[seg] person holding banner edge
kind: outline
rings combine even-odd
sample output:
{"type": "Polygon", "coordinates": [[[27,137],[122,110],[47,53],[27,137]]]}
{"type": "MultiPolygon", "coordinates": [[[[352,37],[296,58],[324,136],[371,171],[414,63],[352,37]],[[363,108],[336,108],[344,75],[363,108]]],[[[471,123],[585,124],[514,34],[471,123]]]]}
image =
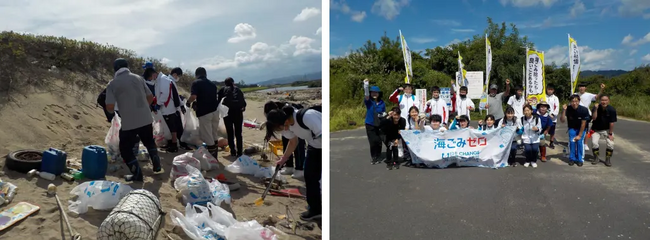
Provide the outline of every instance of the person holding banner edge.
{"type": "Polygon", "coordinates": [[[567,122],[569,138],[569,165],[572,166],[576,163],[580,168],[583,164],[584,160],[584,144],[583,140],[585,136],[590,117],[589,110],[580,104],[580,99],[579,95],[575,94],[569,97],[570,103],[568,107],[565,103],[563,106],[563,112],[560,118],[561,123],[567,122]]]}
{"type": "Polygon", "coordinates": [[[373,165],[377,164],[381,161],[380,158],[382,151],[382,144],[384,137],[384,135],[380,129],[381,120],[386,114],[386,106],[381,97],[382,92],[378,86],[369,87],[369,79],[364,79],[364,102],[366,109],[365,125],[367,136],[370,145],[371,159],[372,157],[371,164],[373,165]]]}

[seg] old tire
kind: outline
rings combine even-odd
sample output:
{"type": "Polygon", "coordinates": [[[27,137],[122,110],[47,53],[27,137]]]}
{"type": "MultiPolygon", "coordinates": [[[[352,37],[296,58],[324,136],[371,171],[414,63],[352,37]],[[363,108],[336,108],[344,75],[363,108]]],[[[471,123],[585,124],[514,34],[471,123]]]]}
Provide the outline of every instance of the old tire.
{"type": "Polygon", "coordinates": [[[43,151],[39,150],[18,150],[20,151],[15,151],[7,155],[5,165],[8,169],[22,173],[26,173],[33,169],[40,170],[41,166],[42,159],[42,155],[43,151]]]}

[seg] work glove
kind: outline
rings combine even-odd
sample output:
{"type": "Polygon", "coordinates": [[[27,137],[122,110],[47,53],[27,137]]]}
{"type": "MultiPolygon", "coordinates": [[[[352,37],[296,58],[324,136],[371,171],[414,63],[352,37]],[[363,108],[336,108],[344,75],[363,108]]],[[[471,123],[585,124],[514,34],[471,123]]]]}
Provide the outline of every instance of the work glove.
{"type": "Polygon", "coordinates": [[[181,107],[181,111],[184,115],[186,113],[186,109],[185,106],[181,106],[180,109],[181,107]]]}

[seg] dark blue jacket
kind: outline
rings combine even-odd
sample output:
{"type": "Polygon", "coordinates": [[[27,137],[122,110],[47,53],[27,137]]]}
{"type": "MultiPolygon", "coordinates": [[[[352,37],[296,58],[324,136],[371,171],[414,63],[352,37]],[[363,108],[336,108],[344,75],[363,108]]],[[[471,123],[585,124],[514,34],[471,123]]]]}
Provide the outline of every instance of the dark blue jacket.
{"type": "Polygon", "coordinates": [[[541,122],[541,126],[542,128],[541,133],[542,133],[553,125],[553,121],[550,116],[544,116],[537,114],[539,117],[541,122]]]}
{"type": "Polygon", "coordinates": [[[364,97],[364,103],[367,109],[365,120],[365,124],[369,124],[370,125],[375,126],[375,117],[381,114],[386,112],[386,106],[383,100],[381,100],[377,103],[375,103],[375,101],[371,99],[367,99],[367,101],[364,97]]]}

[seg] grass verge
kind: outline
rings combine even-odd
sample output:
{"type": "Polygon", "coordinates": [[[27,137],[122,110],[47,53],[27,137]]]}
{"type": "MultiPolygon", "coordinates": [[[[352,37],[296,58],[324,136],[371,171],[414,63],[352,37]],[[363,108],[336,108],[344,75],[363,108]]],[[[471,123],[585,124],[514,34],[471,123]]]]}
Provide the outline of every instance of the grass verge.
{"type": "Polygon", "coordinates": [[[260,86],[262,87],[249,87],[243,88],[241,89],[243,93],[252,92],[261,90],[268,89],[268,87],[260,86]]]}

